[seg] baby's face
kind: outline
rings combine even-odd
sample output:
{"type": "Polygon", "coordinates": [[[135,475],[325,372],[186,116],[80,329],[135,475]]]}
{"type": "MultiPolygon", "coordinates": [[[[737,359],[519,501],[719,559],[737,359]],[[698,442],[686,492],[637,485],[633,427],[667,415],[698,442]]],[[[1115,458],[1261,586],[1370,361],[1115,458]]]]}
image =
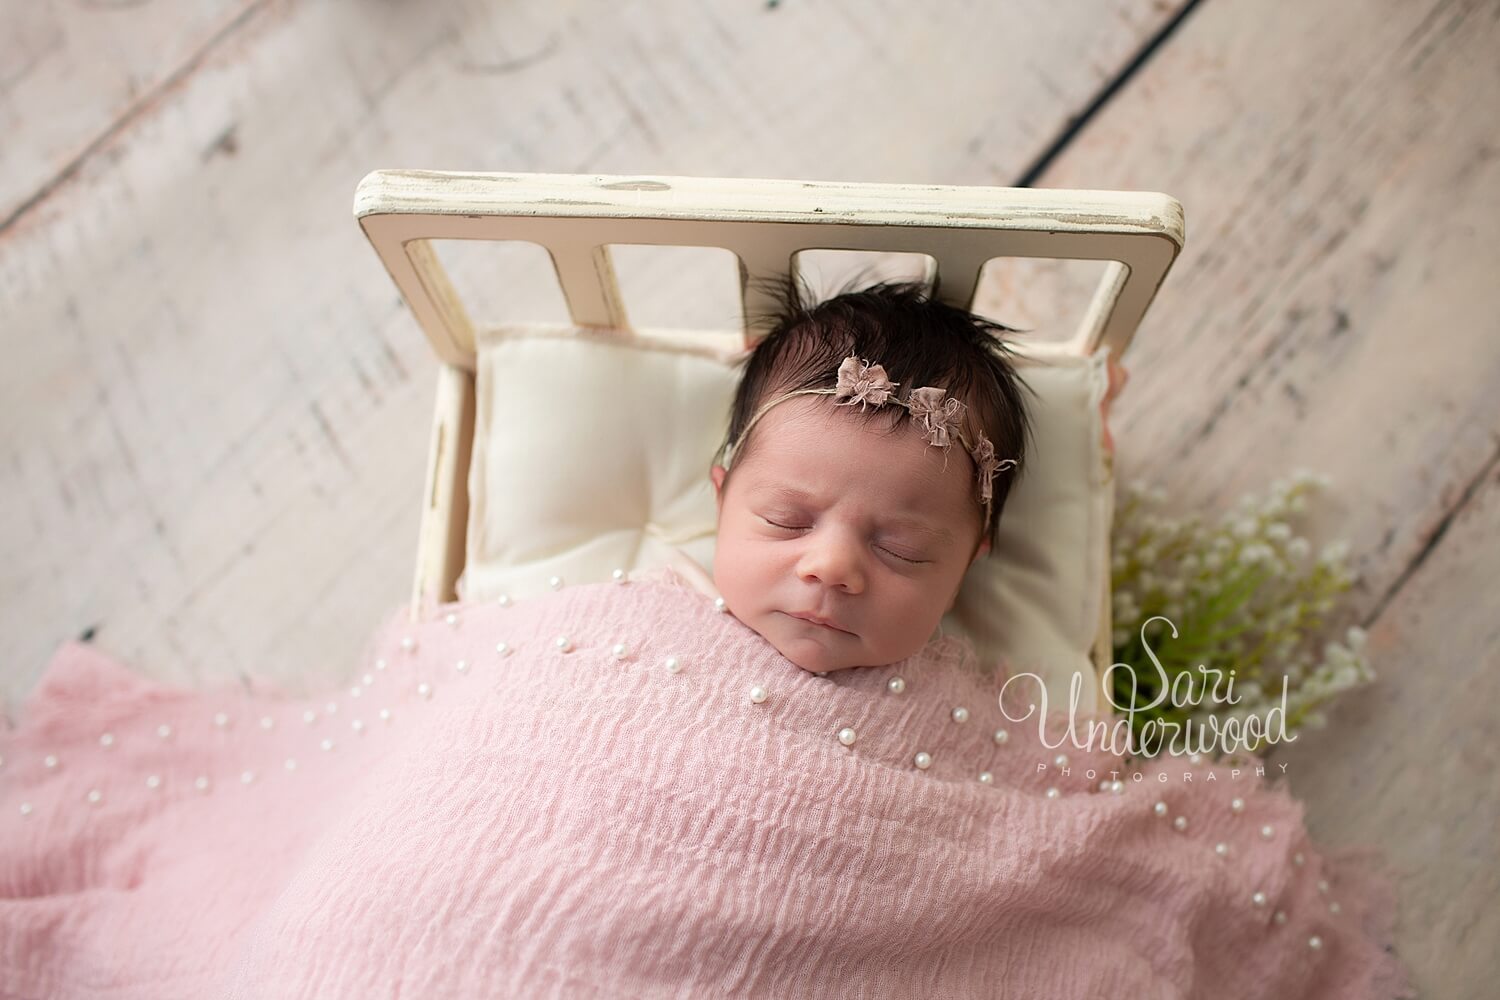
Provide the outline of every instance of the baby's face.
{"type": "Polygon", "coordinates": [[[724,487],[725,469],[712,468],[719,510],[713,579],[730,612],[773,644],[788,659],[811,672],[890,664],[917,653],[927,642],[954,599],[971,561],[988,552],[988,540],[975,551],[981,519],[973,461],[957,443],[945,454],[908,423],[891,434],[879,420],[868,426],[831,405],[825,396],[797,396],[774,407],[757,422],[755,447],[724,487]],[[831,620],[835,628],[802,619],[803,615],[831,620]]]}

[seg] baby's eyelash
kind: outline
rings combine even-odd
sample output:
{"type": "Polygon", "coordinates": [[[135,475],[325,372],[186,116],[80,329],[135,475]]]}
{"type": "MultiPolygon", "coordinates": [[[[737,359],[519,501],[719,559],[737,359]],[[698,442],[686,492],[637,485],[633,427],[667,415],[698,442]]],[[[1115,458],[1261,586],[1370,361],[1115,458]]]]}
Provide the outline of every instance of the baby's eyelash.
{"type": "MultiPolygon", "coordinates": [[[[919,560],[911,559],[882,546],[877,546],[890,555],[907,563],[914,565],[920,565],[925,564],[928,560],[919,560]]],[[[785,530],[805,530],[805,528],[800,526],[793,526],[780,524],[762,516],[760,519],[773,526],[785,530]]]]}

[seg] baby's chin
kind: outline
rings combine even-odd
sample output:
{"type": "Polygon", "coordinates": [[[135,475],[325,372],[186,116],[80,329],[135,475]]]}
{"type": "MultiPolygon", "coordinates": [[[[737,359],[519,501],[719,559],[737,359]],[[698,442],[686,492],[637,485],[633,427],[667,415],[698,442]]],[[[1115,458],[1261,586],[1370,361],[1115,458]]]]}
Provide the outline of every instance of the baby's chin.
{"type": "Polygon", "coordinates": [[[816,673],[826,673],[866,666],[881,666],[896,662],[905,657],[885,657],[874,655],[860,643],[858,638],[852,635],[830,640],[811,636],[776,634],[768,634],[763,630],[762,635],[788,660],[805,671],[816,673]],[[843,645],[847,645],[848,649],[839,649],[843,645]]]}

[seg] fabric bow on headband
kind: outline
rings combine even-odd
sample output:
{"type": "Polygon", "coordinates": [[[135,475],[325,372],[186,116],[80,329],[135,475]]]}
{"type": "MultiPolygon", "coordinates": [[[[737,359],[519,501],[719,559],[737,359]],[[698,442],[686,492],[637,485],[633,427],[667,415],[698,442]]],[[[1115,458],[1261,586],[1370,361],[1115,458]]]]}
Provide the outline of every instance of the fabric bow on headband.
{"type": "MultiPolygon", "coordinates": [[[[1016,467],[1019,463],[1014,459],[996,460],[993,445],[981,430],[977,434],[977,444],[970,448],[962,427],[967,408],[960,399],[948,397],[945,389],[931,386],[914,389],[905,402],[897,398],[894,390],[900,383],[891,381],[883,367],[852,355],[842,361],[838,369],[836,387],[832,389],[805,389],[788,392],[762,405],[749,420],[739,436],[741,442],[747,437],[750,429],[772,406],[794,396],[804,394],[833,394],[838,400],[837,405],[860,405],[862,410],[869,406],[879,407],[888,403],[905,406],[930,445],[947,449],[955,440],[964,445],[975,462],[979,484],[979,490],[987,521],[993,493],[993,477],[996,472],[1016,467]]],[[[725,453],[724,468],[729,468],[735,449],[733,444],[725,453]]]]}

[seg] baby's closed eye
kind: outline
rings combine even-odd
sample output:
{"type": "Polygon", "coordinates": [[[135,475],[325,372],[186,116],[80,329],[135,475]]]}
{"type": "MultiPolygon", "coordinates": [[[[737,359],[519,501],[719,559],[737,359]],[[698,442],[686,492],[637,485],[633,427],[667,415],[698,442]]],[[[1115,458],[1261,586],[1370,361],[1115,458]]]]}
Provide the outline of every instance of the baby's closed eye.
{"type": "MultiPolygon", "coordinates": [[[[904,547],[902,551],[898,551],[889,544],[877,543],[876,548],[905,563],[916,565],[925,564],[930,561],[904,547]],[[912,554],[903,554],[904,551],[912,554]]],[[[758,515],[763,522],[772,527],[780,530],[793,532],[809,530],[811,526],[800,523],[797,518],[787,518],[788,524],[762,515],[758,515]]]]}

